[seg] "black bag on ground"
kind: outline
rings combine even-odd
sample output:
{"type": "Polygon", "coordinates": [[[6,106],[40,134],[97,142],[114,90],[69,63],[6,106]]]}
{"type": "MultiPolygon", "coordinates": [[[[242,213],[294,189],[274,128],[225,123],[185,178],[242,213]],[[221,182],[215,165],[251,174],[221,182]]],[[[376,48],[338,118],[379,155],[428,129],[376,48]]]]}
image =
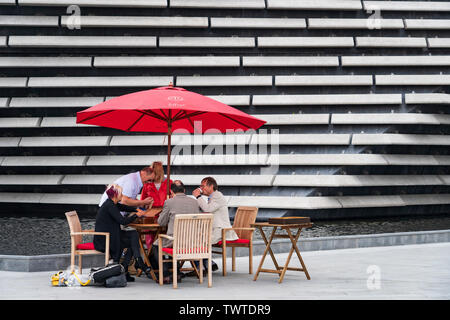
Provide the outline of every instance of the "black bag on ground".
{"type": "Polygon", "coordinates": [[[102,268],[91,269],[90,277],[93,279],[95,284],[104,284],[107,279],[111,277],[118,276],[125,273],[124,267],[120,264],[110,264],[102,268]]]}
{"type": "Polygon", "coordinates": [[[105,280],[104,286],[110,288],[122,287],[126,287],[127,286],[127,282],[125,273],[121,273],[120,275],[110,277],[105,280]]]}

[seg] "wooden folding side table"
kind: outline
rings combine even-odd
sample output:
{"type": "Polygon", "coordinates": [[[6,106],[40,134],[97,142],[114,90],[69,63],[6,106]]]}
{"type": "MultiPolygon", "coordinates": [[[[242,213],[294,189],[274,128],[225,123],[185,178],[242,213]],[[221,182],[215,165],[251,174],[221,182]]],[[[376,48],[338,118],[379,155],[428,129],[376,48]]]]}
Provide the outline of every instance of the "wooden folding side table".
{"type": "Polygon", "coordinates": [[[297,242],[301,232],[302,228],[312,227],[312,223],[294,224],[271,224],[267,222],[263,223],[255,223],[251,225],[259,230],[266,245],[266,247],[253,280],[256,281],[260,272],[275,273],[279,274],[279,283],[282,282],[287,270],[298,271],[304,272],[309,281],[310,277],[299,250],[297,246],[297,242]],[[283,267],[279,266],[277,262],[274,254],[271,248],[271,243],[274,238],[289,238],[292,245],[285,264],[283,267]],[[295,251],[302,266],[302,268],[298,268],[288,267],[291,258],[294,251],[295,251]],[[262,267],[267,253],[269,253],[271,257],[276,269],[263,269],[262,267]],[[272,227],[272,232],[268,241],[263,229],[265,227],[272,227]],[[287,234],[276,234],[278,227],[281,230],[286,230],[287,234]],[[297,229],[297,233],[294,235],[291,229],[297,229]]]}

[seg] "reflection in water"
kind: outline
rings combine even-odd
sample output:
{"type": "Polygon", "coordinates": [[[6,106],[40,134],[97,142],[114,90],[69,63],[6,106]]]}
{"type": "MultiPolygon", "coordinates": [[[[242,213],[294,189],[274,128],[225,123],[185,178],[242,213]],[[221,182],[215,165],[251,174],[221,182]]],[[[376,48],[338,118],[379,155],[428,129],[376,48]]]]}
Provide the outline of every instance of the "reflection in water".
{"type": "MultiPolygon", "coordinates": [[[[38,255],[68,253],[70,252],[70,243],[69,228],[65,218],[14,217],[2,217],[0,221],[0,254],[15,255],[38,255]]],[[[450,229],[450,217],[446,216],[430,216],[422,217],[399,217],[389,218],[388,222],[386,218],[372,219],[360,219],[325,221],[313,221],[314,227],[302,230],[301,237],[320,237],[365,234],[385,233],[419,231],[438,230],[450,229]]],[[[81,218],[82,229],[95,229],[95,218],[81,218]]],[[[261,240],[260,233],[256,231],[254,240],[261,240]]],[[[86,242],[92,241],[90,237],[84,237],[86,242]]]]}

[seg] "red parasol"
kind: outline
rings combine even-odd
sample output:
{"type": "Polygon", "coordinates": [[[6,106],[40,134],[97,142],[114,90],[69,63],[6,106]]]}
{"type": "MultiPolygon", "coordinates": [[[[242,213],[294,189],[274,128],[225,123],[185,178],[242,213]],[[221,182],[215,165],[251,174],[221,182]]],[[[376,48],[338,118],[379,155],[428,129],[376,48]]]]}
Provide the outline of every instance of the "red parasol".
{"type": "MultiPolygon", "coordinates": [[[[210,129],[216,129],[223,133],[228,129],[241,130],[257,129],[266,122],[256,118],[232,107],[208,97],[177,87],[170,86],[141,91],[116,97],[77,113],[77,123],[88,124],[117,129],[129,132],[168,132],[167,178],[170,182],[171,137],[173,130],[182,129],[192,133],[199,128],[194,128],[194,121],[201,121],[201,134],[210,129]]],[[[169,195],[169,182],[166,189],[169,195]]]]}

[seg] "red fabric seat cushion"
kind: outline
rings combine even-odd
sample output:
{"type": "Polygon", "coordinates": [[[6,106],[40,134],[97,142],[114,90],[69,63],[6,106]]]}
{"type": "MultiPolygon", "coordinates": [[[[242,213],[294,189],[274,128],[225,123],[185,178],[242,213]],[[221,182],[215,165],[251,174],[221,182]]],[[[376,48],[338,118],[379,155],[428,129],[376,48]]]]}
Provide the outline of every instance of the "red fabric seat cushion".
{"type": "MultiPolygon", "coordinates": [[[[234,243],[241,244],[247,244],[251,241],[248,239],[236,239],[238,240],[226,241],[227,244],[231,243],[230,244],[234,243]]],[[[217,243],[218,245],[222,245],[222,240],[217,243]]]]}
{"type": "Polygon", "coordinates": [[[78,244],[76,248],[79,250],[95,250],[93,242],[88,242],[90,243],[84,243],[78,244]]]}

